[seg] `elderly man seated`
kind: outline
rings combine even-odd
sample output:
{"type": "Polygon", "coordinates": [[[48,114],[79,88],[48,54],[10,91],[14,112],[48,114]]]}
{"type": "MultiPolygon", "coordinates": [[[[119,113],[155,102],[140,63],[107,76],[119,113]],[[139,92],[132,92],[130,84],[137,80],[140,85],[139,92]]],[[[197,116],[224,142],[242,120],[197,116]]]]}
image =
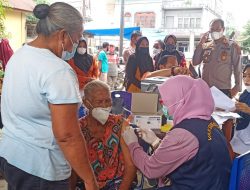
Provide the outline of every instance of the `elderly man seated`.
{"type": "MultiPolygon", "coordinates": [[[[114,115],[110,114],[112,101],[111,100],[110,91],[108,85],[101,81],[93,80],[86,85],[84,89],[84,97],[83,102],[88,110],[87,116],[80,119],[80,126],[86,141],[88,152],[90,162],[101,190],[128,190],[132,188],[132,184],[136,174],[136,169],[131,159],[128,148],[121,136],[122,127],[129,124],[119,115],[114,115]]],[[[76,189],[77,176],[73,171],[72,173],[71,184],[72,189],[76,189]]],[[[85,189],[81,185],[78,180],[77,185],[79,189],[85,189]]]]}

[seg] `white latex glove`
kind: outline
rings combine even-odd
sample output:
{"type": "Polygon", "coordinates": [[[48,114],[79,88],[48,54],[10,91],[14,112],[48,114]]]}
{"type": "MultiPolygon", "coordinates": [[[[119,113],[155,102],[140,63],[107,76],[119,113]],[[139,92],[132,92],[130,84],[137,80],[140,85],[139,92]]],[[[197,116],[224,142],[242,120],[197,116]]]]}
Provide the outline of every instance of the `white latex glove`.
{"type": "Polygon", "coordinates": [[[135,129],[129,126],[125,128],[127,129],[122,133],[122,136],[126,144],[128,145],[135,142],[138,142],[138,139],[136,135],[134,129],[135,131],[135,129]]]}
{"type": "Polygon", "coordinates": [[[143,140],[151,145],[155,142],[159,140],[160,140],[151,129],[144,128],[140,127],[141,128],[137,128],[137,131],[139,135],[143,140]]]}

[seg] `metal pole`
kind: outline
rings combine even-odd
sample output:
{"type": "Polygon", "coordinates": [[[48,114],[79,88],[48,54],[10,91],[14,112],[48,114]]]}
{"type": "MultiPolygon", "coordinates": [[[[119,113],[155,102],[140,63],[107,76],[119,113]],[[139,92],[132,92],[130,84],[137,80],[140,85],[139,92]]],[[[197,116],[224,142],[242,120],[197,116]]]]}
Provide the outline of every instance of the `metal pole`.
{"type": "Polygon", "coordinates": [[[82,12],[84,23],[86,23],[86,4],[85,0],[83,0],[82,3],[83,3],[82,12]]]}
{"type": "Polygon", "coordinates": [[[123,44],[124,28],[124,0],[121,0],[121,7],[120,22],[120,37],[119,50],[119,54],[120,58],[122,56],[123,48],[123,44]]]}

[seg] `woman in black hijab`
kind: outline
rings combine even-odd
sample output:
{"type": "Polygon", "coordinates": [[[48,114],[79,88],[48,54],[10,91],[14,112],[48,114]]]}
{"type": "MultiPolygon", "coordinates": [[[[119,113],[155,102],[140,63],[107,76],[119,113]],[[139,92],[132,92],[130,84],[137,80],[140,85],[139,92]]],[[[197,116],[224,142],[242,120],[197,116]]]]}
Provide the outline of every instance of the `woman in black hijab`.
{"type": "Polygon", "coordinates": [[[74,56],[71,60],[68,61],[70,65],[75,71],[76,72],[79,83],[79,87],[81,94],[82,96],[83,94],[83,89],[86,84],[93,79],[99,78],[98,77],[99,71],[98,64],[92,55],[88,54],[87,49],[87,44],[85,39],[83,38],[81,38],[78,45],[77,50],[74,56]]]}
{"type": "Polygon", "coordinates": [[[126,77],[125,79],[126,91],[131,92],[140,92],[141,90],[141,80],[148,72],[152,72],[154,70],[153,61],[149,53],[149,42],[147,38],[148,37],[143,37],[139,38],[136,44],[136,46],[135,53],[130,56],[128,60],[128,62],[126,66],[126,77]]]}

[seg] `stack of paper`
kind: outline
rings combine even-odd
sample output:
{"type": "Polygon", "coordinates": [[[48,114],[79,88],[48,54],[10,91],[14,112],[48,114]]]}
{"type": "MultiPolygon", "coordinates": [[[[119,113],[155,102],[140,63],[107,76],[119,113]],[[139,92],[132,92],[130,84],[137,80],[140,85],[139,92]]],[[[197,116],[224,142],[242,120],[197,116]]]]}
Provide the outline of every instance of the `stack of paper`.
{"type": "Polygon", "coordinates": [[[216,122],[220,125],[222,125],[225,121],[229,119],[234,119],[242,117],[239,114],[231,112],[218,111],[214,111],[212,115],[212,116],[216,122]]]}
{"type": "Polygon", "coordinates": [[[235,106],[235,102],[227,96],[221,91],[215,87],[214,86],[210,88],[215,104],[215,108],[219,108],[226,111],[226,112],[233,111],[236,109],[235,106]]]}

